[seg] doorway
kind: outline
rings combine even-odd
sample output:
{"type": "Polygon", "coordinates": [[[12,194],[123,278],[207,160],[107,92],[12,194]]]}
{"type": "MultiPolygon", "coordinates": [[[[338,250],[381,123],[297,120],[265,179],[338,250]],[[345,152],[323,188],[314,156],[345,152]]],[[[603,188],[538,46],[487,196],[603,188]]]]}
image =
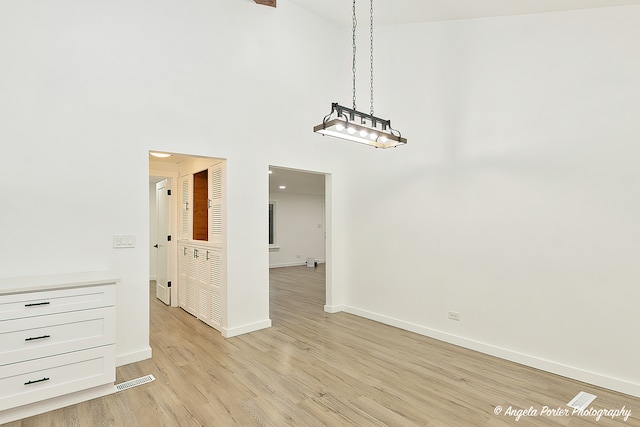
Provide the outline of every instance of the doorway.
{"type": "Polygon", "coordinates": [[[329,258],[327,254],[327,219],[331,216],[326,213],[328,208],[327,199],[329,175],[323,173],[276,166],[269,166],[269,258],[270,280],[270,317],[277,322],[279,312],[286,306],[275,300],[282,294],[282,277],[289,277],[285,281],[289,287],[288,295],[293,298],[305,298],[305,287],[312,283],[317,293],[321,293],[321,299],[314,298],[316,309],[323,310],[325,306],[317,301],[321,300],[325,305],[328,300],[327,287],[327,277],[329,258]]]}
{"type": "Polygon", "coordinates": [[[149,152],[150,201],[149,210],[150,225],[149,260],[152,292],[159,299],[172,307],[180,307],[217,329],[222,328],[222,320],[226,315],[226,305],[223,293],[226,289],[226,208],[225,159],[181,154],[149,152]]]}

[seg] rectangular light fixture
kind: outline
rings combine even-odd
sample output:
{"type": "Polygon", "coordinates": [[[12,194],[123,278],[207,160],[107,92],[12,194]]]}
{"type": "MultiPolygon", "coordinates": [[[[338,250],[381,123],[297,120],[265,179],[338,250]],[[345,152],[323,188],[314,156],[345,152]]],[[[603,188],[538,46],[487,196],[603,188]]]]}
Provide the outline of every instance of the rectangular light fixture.
{"type": "Polygon", "coordinates": [[[407,140],[401,136],[400,132],[392,128],[389,120],[385,120],[356,110],[341,106],[337,103],[333,103],[331,113],[324,118],[323,123],[314,127],[314,132],[347,140],[372,146],[378,148],[388,148],[395,147],[406,144],[407,140]]]}

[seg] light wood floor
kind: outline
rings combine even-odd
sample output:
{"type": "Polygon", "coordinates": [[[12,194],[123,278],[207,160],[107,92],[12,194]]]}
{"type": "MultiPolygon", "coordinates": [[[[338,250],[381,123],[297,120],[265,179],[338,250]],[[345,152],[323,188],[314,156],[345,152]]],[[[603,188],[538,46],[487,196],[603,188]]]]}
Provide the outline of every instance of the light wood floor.
{"type": "Polygon", "coordinates": [[[271,310],[272,328],[228,339],[180,309],[168,308],[151,295],[151,340],[153,359],[117,368],[117,383],[153,373],[157,381],[108,396],[13,423],[9,426],[300,426],[507,426],[640,426],[640,400],[508,362],[344,313],[328,314],[323,311],[324,293],[324,269],[301,266],[271,270],[271,310]],[[517,423],[514,416],[494,415],[495,407],[522,409],[562,408],[581,390],[598,396],[592,406],[597,409],[631,409],[629,420],[572,416],[550,416],[522,417],[517,423]]]}

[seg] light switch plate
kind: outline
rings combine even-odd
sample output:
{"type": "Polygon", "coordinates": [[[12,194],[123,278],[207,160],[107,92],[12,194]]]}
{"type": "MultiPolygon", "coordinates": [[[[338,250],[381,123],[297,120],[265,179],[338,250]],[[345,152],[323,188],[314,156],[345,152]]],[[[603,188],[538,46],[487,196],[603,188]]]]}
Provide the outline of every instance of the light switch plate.
{"type": "Polygon", "coordinates": [[[134,248],[136,243],[136,240],[135,235],[114,235],[113,238],[113,247],[116,248],[134,248]]]}

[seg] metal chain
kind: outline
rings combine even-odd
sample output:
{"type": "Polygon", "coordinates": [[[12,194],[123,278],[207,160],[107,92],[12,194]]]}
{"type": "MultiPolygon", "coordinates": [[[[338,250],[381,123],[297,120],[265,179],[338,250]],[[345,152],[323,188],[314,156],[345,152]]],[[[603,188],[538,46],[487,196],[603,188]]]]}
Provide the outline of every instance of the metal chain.
{"type": "Polygon", "coordinates": [[[353,98],[353,109],[357,111],[356,104],[356,29],[357,25],[356,12],[356,2],[357,1],[353,0],[352,15],[352,47],[353,51],[352,62],[352,72],[353,76],[352,78],[353,98]]]}
{"type": "Polygon", "coordinates": [[[373,83],[374,79],[373,70],[373,29],[374,31],[373,22],[373,0],[370,0],[370,113],[373,117],[374,113],[374,88],[373,83]]]}

